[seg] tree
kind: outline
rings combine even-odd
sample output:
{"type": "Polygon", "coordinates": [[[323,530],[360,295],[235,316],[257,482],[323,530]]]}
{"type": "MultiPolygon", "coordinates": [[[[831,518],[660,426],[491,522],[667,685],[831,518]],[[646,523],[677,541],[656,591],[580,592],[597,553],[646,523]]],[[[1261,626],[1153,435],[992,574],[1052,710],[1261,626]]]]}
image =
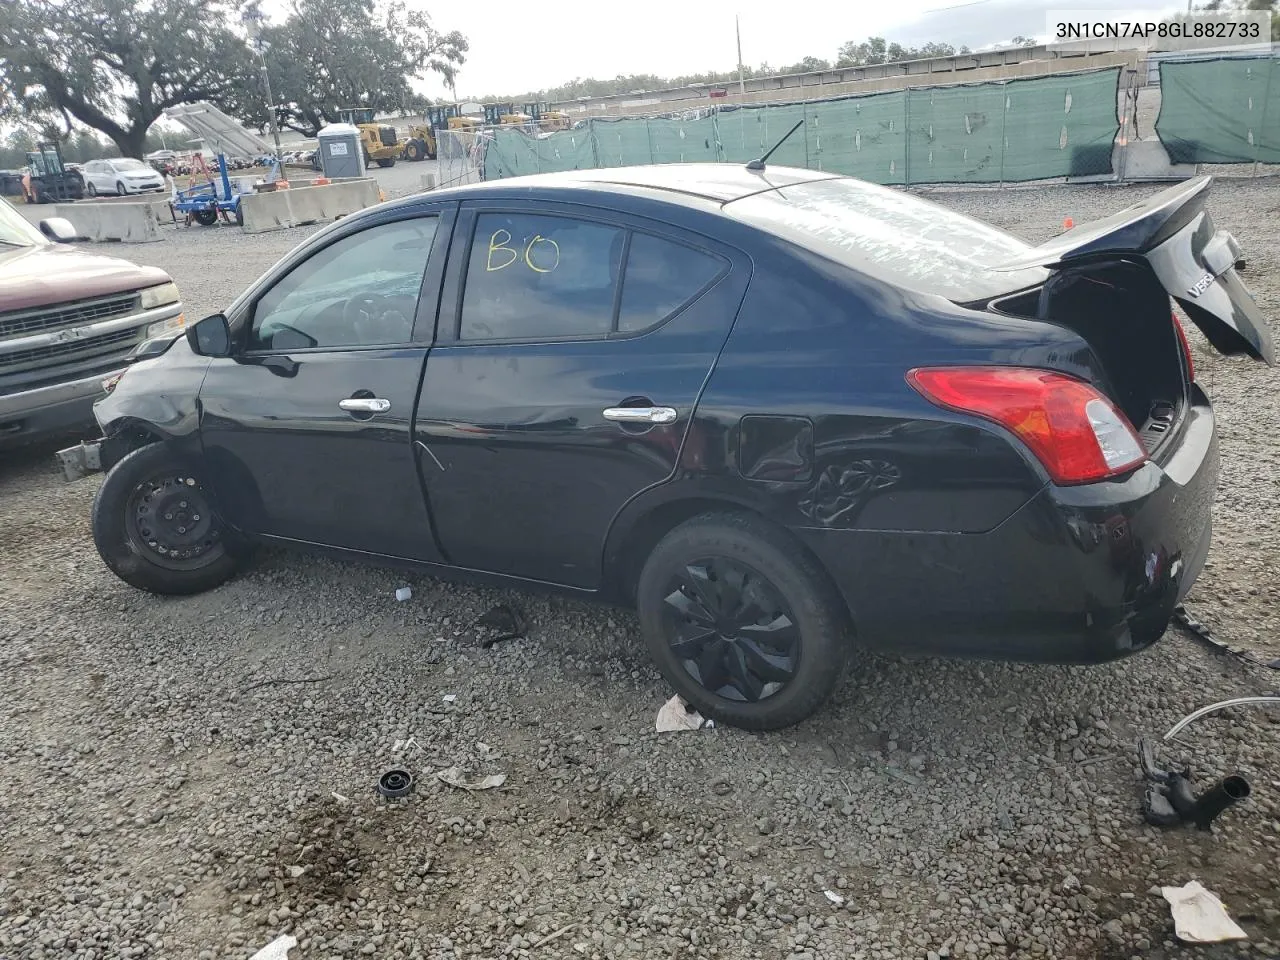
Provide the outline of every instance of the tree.
{"type": "Polygon", "coordinates": [[[1019,35],[1012,38],[1010,42],[1013,46],[1031,47],[1036,45],[1036,40],[1022,35],[1019,35]]]}
{"type": "Polygon", "coordinates": [[[836,67],[876,64],[885,62],[887,50],[885,38],[880,37],[873,37],[862,43],[847,42],[840,47],[837,56],[836,67]]]}
{"type": "Polygon", "coordinates": [[[806,56],[796,63],[780,69],[780,73],[785,74],[814,72],[826,70],[830,69],[831,64],[828,60],[811,56],[806,56]]]}
{"type": "Polygon", "coordinates": [[[69,133],[74,120],[109,137],[124,155],[140,157],[145,149],[147,131],[169,106],[203,100],[233,106],[251,62],[248,48],[230,27],[228,0],[6,0],[0,7],[0,88],[13,92],[0,107],[0,118],[42,125],[58,123],[69,133]]]}
{"type": "MultiPolygon", "coordinates": [[[[457,31],[445,34],[436,31],[427,13],[409,9],[403,0],[393,0],[380,8],[371,0],[297,0],[284,24],[262,31],[264,54],[276,98],[283,106],[282,124],[306,135],[314,135],[324,124],[338,120],[340,108],[356,106],[370,107],[377,111],[421,106],[409,82],[433,71],[452,84],[469,48],[466,38],[457,31]]],[[[257,81],[251,81],[248,92],[263,97],[257,81]]]]}

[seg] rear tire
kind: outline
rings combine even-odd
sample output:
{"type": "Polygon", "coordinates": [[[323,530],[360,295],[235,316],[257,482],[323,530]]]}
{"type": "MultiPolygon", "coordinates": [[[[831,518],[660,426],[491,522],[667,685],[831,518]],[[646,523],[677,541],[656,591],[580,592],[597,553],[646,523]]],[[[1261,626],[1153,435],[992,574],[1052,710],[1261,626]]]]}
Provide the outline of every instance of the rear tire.
{"type": "Polygon", "coordinates": [[[395,157],[385,158],[376,161],[378,166],[384,168],[389,168],[394,166],[396,162],[395,157]]]}
{"type": "Polygon", "coordinates": [[[415,138],[409,141],[406,145],[404,153],[404,160],[411,162],[417,162],[423,160],[425,156],[425,146],[422,141],[415,138]]]}
{"type": "Polygon", "coordinates": [[[195,211],[194,216],[197,222],[203,226],[212,226],[216,224],[218,220],[218,214],[216,210],[208,209],[204,209],[195,211]]]}
{"type": "Polygon", "coordinates": [[[851,633],[848,615],[838,592],[821,566],[788,533],[758,517],[715,513],[698,516],[669,532],[649,554],[637,586],[637,606],[645,641],[659,669],[677,692],[703,715],[747,730],[773,730],[793,725],[814,714],[835,690],[848,657],[851,633]]]}
{"type": "Polygon", "coordinates": [[[149,444],[125,456],[109,471],[93,502],[91,531],[101,559],[120,579],[139,589],[163,595],[186,595],[207,591],[224,583],[236,572],[247,553],[244,545],[213,511],[197,471],[188,466],[163,443],[149,444]]]}

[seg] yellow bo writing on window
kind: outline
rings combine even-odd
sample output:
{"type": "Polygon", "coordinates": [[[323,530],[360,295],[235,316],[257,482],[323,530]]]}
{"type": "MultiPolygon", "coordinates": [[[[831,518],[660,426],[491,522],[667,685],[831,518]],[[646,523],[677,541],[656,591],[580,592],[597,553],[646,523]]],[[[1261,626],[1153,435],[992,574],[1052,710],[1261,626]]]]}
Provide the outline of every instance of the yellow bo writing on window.
{"type": "Polygon", "coordinates": [[[536,234],[518,249],[510,245],[513,239],[511,233],[505,229],[499,229],[492,234],[489,241],[486,268],[486,272],[495,272],[506,268],[521,260],[529,269],[537,273],[550,273],[558,267],[560,260],[560,248],[555,240],[536,234]]]}

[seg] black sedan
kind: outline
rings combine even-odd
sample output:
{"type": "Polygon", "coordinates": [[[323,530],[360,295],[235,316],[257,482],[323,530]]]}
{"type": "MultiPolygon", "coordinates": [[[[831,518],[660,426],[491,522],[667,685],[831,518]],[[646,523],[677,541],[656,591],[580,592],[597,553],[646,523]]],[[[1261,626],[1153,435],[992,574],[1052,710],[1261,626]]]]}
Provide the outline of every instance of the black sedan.
{"type": "Polygon", "coordinates": [[[130,585],[168,595],[210,590],[234,575],[254,542],[284,543],[516,586],[537,585],[636,606],[650,653],[675,689],[706,716],[751,729],[780,728],[810,715],[834,690],[852,642],[886,650],[1063,662],[1104,662],[1153,644],[1199,573],[1208,550],[1218,454],[1214,420],[1171,298],[1219,351],[1273,361],[1269,328],[1238,276],[1239,247],[1206,213],[1207,177],[1182,183],[1105,220],[1076,228],[1039,247],[909,194],[840,176],[756,165],[660,165],[512,179],[407,198],[345,218],[308,239],[219,314],[203,319],[177,340],[152,342],[95,408],[104,439],[62,453],[69,474],[97,465],[109,471],[94,504],[93,535],[104,562],[130,585]]]}

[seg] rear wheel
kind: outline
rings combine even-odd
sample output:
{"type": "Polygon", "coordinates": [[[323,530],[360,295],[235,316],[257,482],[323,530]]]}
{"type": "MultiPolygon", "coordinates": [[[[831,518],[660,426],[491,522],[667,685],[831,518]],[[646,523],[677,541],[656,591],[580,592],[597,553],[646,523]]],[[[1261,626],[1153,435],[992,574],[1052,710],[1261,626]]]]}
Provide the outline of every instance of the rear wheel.
{"type": "Polygon", "coordinates": [[[415,138],[410,140],[406,145],[404,152],[404,159],[411,162],[415,162],[423,160],[425,156],[425,146],[421,140],[415,138]]]}
{"type": "Polygon", "coordinates": [[[147,445],[127,455],[111,469],[95,497],[92,515],[92,531],[96,547],[105,564],[122,580],[140,589],[161,594],[179,595],[198,593],[218,586],[235,574],[245,550],[213,511],[202,478],[162,443],[147,445]]]}
{"type": "Polygon", "coordinates": [[[746,729],[769,730],[794,725],[814,713],[835,690],[847,658],[850,639],[848,617],[838,593],[818,563],[784,531],[758,518],[707,513],[675,528],[654,548],[643,568],[637,589],[637,605],[645,640],[661,672],[681,696],[704,715],[746,729]]]}
{"type": "Polygon", "coordinates": [[[376,160],[379,167],[386,168],[392,167],[395,165],[396,161],[394,157],[384,158],[376,160]]]}
{"type": "Polygon", "coordinates": [[[203,226],[211,226],[216,224],[218,219],[218,214],[216,210],[212,209],[202,209],[194,212],[194,216],[197,222],[203,226]]]}

